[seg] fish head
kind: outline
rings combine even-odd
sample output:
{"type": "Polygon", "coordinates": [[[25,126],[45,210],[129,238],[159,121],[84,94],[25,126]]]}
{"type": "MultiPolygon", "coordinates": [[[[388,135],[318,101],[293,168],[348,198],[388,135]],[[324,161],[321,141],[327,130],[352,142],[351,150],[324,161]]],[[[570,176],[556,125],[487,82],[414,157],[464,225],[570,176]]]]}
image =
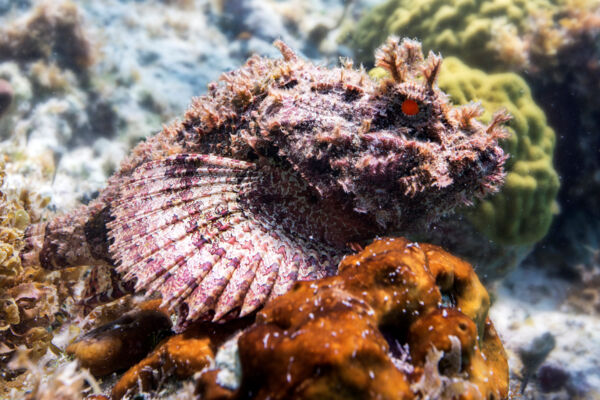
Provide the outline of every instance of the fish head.
{"type": "Polygon", "coordinates": [[[257,112],[257,128],[251,136],[253,149],[263,157],[295,172],[297,177],[314,190],[317,196],[380,226],[382,234],[389,233],[389,229],[426,225],[458,206],[471,203],[474,198],[497,189],[503,178],[504,153],[497,142],[504,134],[502,123],[508,118],[501,112],[488,126],[477,120],[482,111],[478,103],[455,107],[436,83],[442,62],[441,56],[430,53],[424,58],[419,41],[407,39],[390,38],[376,53],[376,65],[385,72],[381,79],[374,79],[347,61],[339,68],[331,69],[313,66],[284,50],[285,68],[279,67],[277,77],[257,112]]]}

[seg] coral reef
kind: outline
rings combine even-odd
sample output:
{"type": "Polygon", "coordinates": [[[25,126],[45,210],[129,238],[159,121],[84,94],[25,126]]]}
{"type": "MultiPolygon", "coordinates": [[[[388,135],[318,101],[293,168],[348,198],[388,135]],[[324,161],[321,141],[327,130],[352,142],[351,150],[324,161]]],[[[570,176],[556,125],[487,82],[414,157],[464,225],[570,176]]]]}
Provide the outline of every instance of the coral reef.
{"type": "MultiPolygon", "coordinates": [[[[486,1],[478,0],[470,2],[455,0],[429,0],[416,3],[405,0],[389,0],[374,8],[363,17],[344,38],[356,52],[358,60],[369,65],[373,62],[370,55],[372,51],[383,43],[389,34],[420,38],[426,50],[440,51],[446,56],[458,56],[470,65],[480,65],[484,62],[486,67],[495,68],[500,61],[492,37],[498,25],[520,26],[525,24],[527,3],[523,0],[509,1],[486,1]]],[[[529,2],[533,8],[539,6],[544,0],[529,2]]],[[[522,62],[520,54],[515,57],[522,62]]],[[[515,46],[517,52],[520,46],[515,46]]]]}
{"type": "MultiPolygon", "coordinates": [[[[109,136],[116,133],[111,129],[98,130],[95,121],[102,103],[107,100],[101,98],[94,100],[93,90],[83,89],[78,78],[71,71],[58,70],[60,77],[66,80],[59,86],[52,86],[58,83],[51,78],[40,77],[36,74],[45,74],[44,64],[21,66],[13,62],[0,63],[0,78],[9,82],[13,89],[12,104],[0,120],[0,151],[10,157],[7,168],[6,186],[12,188],[35,188],[35,191],[51,199],[52,208],[59,210],[72,207],[80,203],[85,195],[89,195],[101,187],[105,180],[104,166],[116,165],[119,155],[124,153],[117,144],[107,143],[106,139],[98,136],[97,131],[109,136]],[[98,145],[102,144],[102,149],[90,148],[83,154],[72,146],[78,143],[85,142],[89,140],[97,141],[98,145]],[[84,157],[87,163],[80,163],[84,157]]],[[[103,126],[107,128],[111,118],[106,118],[103,126]]]]}
{"type": "Polygon", "coordinates": [[[90,34],[84,27],[83,14],[75,4],[69,1],[43,1],[38,3],[19,18],[0,16],[0,80],[6,81],[12,89],[12,101],[0,120],[1,151],[11,157],[10,170],[7,186],[12,188],[29,187],[51,197],[51,207],[60,210],[79,204],[98,190],[112,171],[124,154],[124,149],[119,151],[119,143],[108,143],[105,138],[115,136],[118,126],[118,117],[108,93],[97,78],[92,60],[94,52],[89,41],[90,34]]]}
{"type": "MultiPolygon", "coordinates": [[[[532,76],[524,75],[529,82],[534,94],[548,115],[548,119],[559,135],[556,149],[555,164],[563,183],[563,188],[559,194],[559,199],[563,212],[559,219],[567,220],[584,210],[588,214],[588,218],[599,219],[600,215],[595,204],[600,192],[600,159],[597,151],[600,146],[600,138],[597,133],[600,129],[600,103],[597,95],[600,79],[600,50],[598,46],[600,28],[596,28],[594,35],[583,35],[582,39],[574,38],[569,46],[561,50],[556,54],[554,63],[548,62],[540,73],[532,76]]],[[[600,5],[595,17],[600,21],[600,5]]]]}
{"type": "MultiPolygon", "coordinates": [[[[256,323],[242,333],[238,340],[242,374],[241,387],[226,398],[296,398],[363,399],[367,398],[404,399],[420,398],[503,399],[508,395],[508,366],[502,345],[488,316],[489,297],[469,264],[433,245],[411,242],[402,238],[377,239],[356,255],[348,256],[341,262],[338,276],[310,282],[299,282],[286,294],[270,302],[258,313],[256,323]]],[[[202,382],[200,388],[215,387],[202,382]]]]}
{"type": "Polygon", "coordinates": [[[349,14],[358,12],[369,7],[368,1],[352,1],[328,2],[326,10],[316,11],[317,2],[301,0],[291,0],[283,2],[275,0],[216,0],[222,26],[229,36],[235,36],[242,41],[245,52],[249,56],[259,45],[260,54],[271,54],[271,49],[267,48],[275,39],[280,39],[309,57],[321,58],[339,55],[347,55],[347,49],[341,48],[337,41],[342,23],[348,19],[349,14]],[[271,24],[264,24],[268,20],[271,24]]]}
{"type": "MultiPolygon", "coordinates": [[[[334,28],[344,8],[349,6],[350,19],[359,16],[360,7],[368,7],[382,0],[252,0],[226,1],[240,10],[229,22],[213,8],[214,0],[146,0],[142,1],[98,0],[75,3],[86,20],[82,32],[101,47],[95,62],[84,75],[58,64],[52,55],[29,60],[7,60],[0,62],[0,76],[12,89],[11,103],[0,118],[0,138],[11,140],[0,144],[0,152],[10,157],[3,191],[11,198],[10,189],[30,187],[52,198],[45,215],[64,212],[93,200],[130,146],[182,113],[192,96],[205,93],[207,83],[215,80],[220,73],[242,64],[250,54],[277,57],[277,50],[271,46],[273,31],[295,49],[322,65],[334,65],[339,55],[352,56],[350,50],[333,42],[334,28]]],[[[493,45],[519,66],[523,61],[531,64],[523,73],[539,105],[542,99],[551,126],[555,129],[559,143],[555,150],[562,177],[561,212],[550,230],[562,234],[537,245],[536,264],[542,268],[532,268],[527,263],[502,282],[496,283],[491,317],[503,339],[511,364],[511,391],[517,396],[524,371],[517,351],[547,330],[556,336],[556,346],[525,388],[524,400],[547,398],[565,400],[597,398],[600,385],[600,326],[597,311],[598,273],[589,259],[599,240],[589,240],[584,232],[593,231],[597,238],[598,192],[597,139],[597,95],[596,60],[597,39],[582,30],[580,38],[571,34],[572,46],[562,46],[542,62],[521,56],[530,54],[525,36],[499,28],[493,45]],[[590,224],[590,214],[596,214],[596,225],[590,224]],[[566,208],[577,208],[577,217],[566,208]],[[534,79],[541,79],[540,85],[533,85],[534,79]]],[[[79,375],[73,365],[73,374],[52,375],[55,367],[69,361],[59,355],[75,335],[113,321],[135,306],[137,296],[128,295],[91,311],[83,321],[74,320],[63,311],[71,300],[59,301],[60,311],[46,329],[53,336],[50,352],[32,364],[1,371],[5,378],[28,367],[40,380],[34,391],[28,384],[12,394],[8,393],[29,377],[28,373],[0,382],[0,398],[32,398],[62,394],[60,383],[68,385],[79,375]]],[[[492,269],[508,256],[517,261],[527,249],[493,242],[472,228],[470,219],[449,217],[431,227],[462,246],[483,253],[486,263],[472,263],[481,278],[485,278],[484,265],[492,269]]],[[[215,369],[200,376],[205,386],[199,390],[208,398],[224,398],[236,390],[231,381],[239,380],[239,364],[223,365],[223,347],[213,352],[215,369]],[[224,388],[215,381],[229,380],[224,388]]],[[[155,363],[156,380],[150,378],[149,391],[133,398],[193,398],[193,378],[171,379],[168,372],[155,363]]],[[[98,302],[110,301],[119,281],[111,266],[99,266],[86,275],[85,313],[98,302]]],[[[35,10],[38,0],[0,0],[0,36],[23,14],[35,10]]],[[[589,18],[540,12],[526,22],[539,32],[547,31],[551,49],[553,29],[564,22],[590,23],[589,18]]],[[[429,371],[444,371],[452,355],[433,350],[429,355],[429,371]]],[[[423,380],[421,397],[435,397],[449,380],[423,380]]],[[[79,398],[90,392],[81,385],[70,385],[69,398],[79,398]]],[[[35,283],[57,275],[35,269],[35,283]]],[[[120,375],[115,373],[101,382],[104,393],[120,375]]],[[[59,280],[53,279],[58,297],[62,298],[59,280]]],[[[406,354],[390,346],[397,358],[406,354]]],[[[598,2],[580,1],[584,8],[598,2]]],[[[578,0],[559,1],[575,6],[578,0]]],[[[494,68],[503,68],[502,62],[494,62],[494,68]]],[[[32,222],[39,218],[31,213],[32,222]]],[[[353,242],[349,247],[361,248],[353,242]]]]}
{"type": "MultiPolygon", "coordinates": [[[[50,343],[51,335],[46,329],[54,320],[54,315],[58,310],[58,297],[56,287],[35,281],[38,273],[34,268],[23,269],[19,255],[22,244],[23,233],[30,221],[30,216],[19,199],[0,192],[0,335],[0,367],[3,377],[7,374],[6,364],[20,345],[26,345],[31,351],[32,358],[38,358],[45,353],[50,343]]],[[[0,186],[2,186],[4,175],[4,163],[0,160],[0,186]]],[[[22,193],[23,198],[26,199],[27,193],[22,193]]]]}
{"type": "Polygon", "coordinates": [[[340,68],[326,69],[302,60],[282,42],[276,42],[284,59],[251,58],[242,69],[222,75],[222,83],[209,85],[209,94],[196,99],[182,122],[174,123],[136,148],[95,201],[66,215],[29,227],[22,257],[26,264],[39,264],[49,269],[86,264],[115,264],[124,281],[135,281],[135,292],[160,293],[165,306],[178,315],[177,331],[196,319],[219,319],[248,315],[268,299],[286,292],[296,281],[332,275],[349,242],[365,242],[377,234],[426,226],[443,214],[497,189],[502,180],[505,156],[497,141],[506,135],[503,125],[509,118],[504,112],[496,113],[487,126],[474,119],[483,112],[475,105],[453,109],[435,84],[442,60],[432,54],[425,60],[417,41],[392,39],[377,52],[378,63],[394,78],[374,83],[363,70],[354,70],[349,60],[340,68]]]}
{"type": "Polygon", "coordinates": [[[30,374],[20,377],[27,366],[11,366],[10,360],[16,355],[27,358],[30,362],[37,362],[49,352],[55,352],[57,347],[52,344],[55,329],[69,313],[70,308],[73,304],[74,286],[81,278],[83,270],[70,268],[61,271],[49,272],[42,269],[38,266],[22,266],[19,255],[23,242],[23,233],[29,222],[40,222],[40,212],[48,202],[48,198],[42,198],[25,190],[6,189],[2,184],[5,175],[4,160],[0,161],[0,186],[3,190],[0,194],[0,389],[0,397],[6,394],[7,390],[30,378],[30,374]]]}
{"type": "Polygon", "coordinates": [[[23,62],[28,62],[41,59],[49,63],[55,63],[62,68],[69,68],[76,72],[84,72],[93,61],[91,45],[81,27],[81,17],[75,4],[69,1],[44,1],[39,4],[31,14],[4,27],[0,31],[0,62],[8,60],[23,62]]]}
{"type": "Polygon", "coordinates": [[[542,0],[527,1],[521,0],[504,1],[500,0],[488,1],[479,0],[468,2],[457,0],[429,0],[416,3],[405,0],[388,0],[370,11],[344,38],[357,51],[359,61],[371,63],[370,53],[383,43],[389,34],[420,38],[426,49],[440,51],[447,56],[457,56],[468,64],[490,71],[500,71],[512,68],[523,69],[530,68],[541,69],[545,66],[562,62],[556,56],[563,49],[573,45],[577,37],[584,35],[593,35],[600,26],[598,2],[542,0]]]}
{"type": "MultiPolygon", "coordinates": [[[[1,264],[0,271],[0,283],[3,287],[9,279],[13,278],[22,272],[19,254],[23,232],[30,222],[30,216],[19,201],[8,197],[4,192],[0,192],[0,207],[1,237],[2,243],[0,257],[1,264]]],[[[4,167],[4,160],[0,158],[0,188],[3,184],[5,175],[4,167]]]]}
{"type": "Polygon", "coordinates": [[[79,361],[81,366],[88,369],[95,376],[107,375],[115,371],[128,368],[143,358],[152,348],[155,343],[153,338],[163,330],[170,330],[171,324],[169,319],[162,313],[157,311],[146,310],[144,311],[132,312],[121,317],[108,324],[88,332],[66,348],[67,354],[74,355],[79,361]]]}

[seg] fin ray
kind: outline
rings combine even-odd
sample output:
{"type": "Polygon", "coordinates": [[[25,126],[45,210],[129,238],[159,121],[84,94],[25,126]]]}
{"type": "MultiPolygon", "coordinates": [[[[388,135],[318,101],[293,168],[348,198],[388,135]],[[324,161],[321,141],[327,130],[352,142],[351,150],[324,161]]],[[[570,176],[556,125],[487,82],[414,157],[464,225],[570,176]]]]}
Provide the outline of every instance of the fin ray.
{"type": "Polygon", "coordinates": [[[124,281],[135,281],[135,289],[150,295],[154,293],[161,294],[163,305],[180,314],[175,330],[180,330],[193,320],[200,319],[220,320],[227,315],[242,316],[254,311],[270,298],[285,293],[296,280],[326,276],[335,272],[335,251],[327,245],[303,239],[283,230],[270,215],[262,215],[261,209],[248,209],[243,196],[265,187],[264,171],[251,163],[213,155],[180,154],[140,165],[124,183],[111,211],[114,219],[107,224],[111,241],[110,250],[124,281]]]}

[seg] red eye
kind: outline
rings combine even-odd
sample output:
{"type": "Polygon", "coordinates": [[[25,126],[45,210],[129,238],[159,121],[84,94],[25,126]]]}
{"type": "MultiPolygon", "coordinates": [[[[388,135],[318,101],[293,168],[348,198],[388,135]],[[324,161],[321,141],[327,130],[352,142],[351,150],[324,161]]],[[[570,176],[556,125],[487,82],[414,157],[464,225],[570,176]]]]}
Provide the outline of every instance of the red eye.
{"type": "Polygon", "coordinates": [[[418,103],[413,100],[408,99],[404,100],[401,106],[401,108],[402,112],[406,115],[412,116],[417,114],[419,112],[419,108],[418,103]]]}

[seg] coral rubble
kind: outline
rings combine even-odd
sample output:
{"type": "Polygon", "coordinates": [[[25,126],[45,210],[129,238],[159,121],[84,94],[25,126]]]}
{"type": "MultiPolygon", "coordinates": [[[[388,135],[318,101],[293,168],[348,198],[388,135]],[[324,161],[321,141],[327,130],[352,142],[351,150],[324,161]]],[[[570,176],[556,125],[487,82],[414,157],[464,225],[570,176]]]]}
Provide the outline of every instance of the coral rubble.
{"type": "Polygon", "coordinates": [[[596,315],[573,312],[569,296],[571,291],[579,289],[578,284],[558,277],[550,270],[526,264],[510,273],[496,288],[496,298],[490,314],[503,338],[503,344],[509,356],[511,390],[516,397],[530,400],[547,397],[559,400],[584,399],[595,399],[599,396],[600,368],[600,321],[596,315]],[[558,391],[548,395],[543,393],[549,386],[541,369],[546,366],[561,369],[568,374],[567,381],[563,383],[558,391]],[[530,377],[529,382],[524,388],[523,382],[526,377],[530,377]],[[552,335],[543,335],[546,331],[552,335]]]}
{"type": "Polygon", "coordinates": [[[44,1],[39,4],[31,14],[5,27],[0,30],[0,62],[10,60],[24,62],[42,59],[48,62],[57,64],[62,68],[69,68],[77,72],[85,71],[92,62],[92,47],[83,30],[79,11],[75,4],[69,1],[44,1]]]}
{"type": "MultiPolygon", "coordinates": [[[[258,313],[256,323],[242,333],[238,341],[242,373],[241,387],[228,398],[282,399],[286,398],[343,399],[358,398],[410,399],[414,398],[503,399],[508,395],[508,366],[502,345],[488,316],[489,297],[469,264],[433,245],[411,242],[402,238],[377,239],[357,255],[348,256],[341,262],[338,276],[307,282],[299,282],[286,294],[270,302],[258,313]]],[[[199,388],[212,387],[204,382],[199,388]]]]}
{"type": "Polygon", "coordinates": [[[394,78],[375,83],[363,70],[354,70],[349,60],[341,68],[325,69],[301,59],[281,41],[276,43],[284,58],[276,60],[252,57],[242,69],[222,75],[221,84],[210,84],[208,94],[195,100],[183,121],[171,125],[136,148],[95,201],[68,214],[29,228],[23,258],[26,264],[39,264],[50,270],[84,263],[116,265],[124,280],[135,282],[135,292],[160,293],[165,306],[178,315],[177,331],[195,319],[223,319],[249,314],[270,298],[284,293],[297,281],[335,274],[337,262],[350,243],[366,242],[376,234],[425,226],[454,208],[493,191],[502,183],[505,154],[497,142],[506,135],[503,125],[509,118],[505,112],[496,113],[487,126],[476,120],[482,111],[476,106],[453,108],[435,84],[442,59],[432,54],[424,58],[418,41],[391,39],[377,53],[378,62],[394,78]]]}
{"type": "Polygon", "coordinates": [[[29,373],[28,380],[28,387],[30,388],[25,394],[21,394],[16,391],[12,391],[9,398],[17,398],[27,400],[84,400],[82,399],[109,400],[98,393],[102,392],[101,391],[99,384],[87,370],[79,368],[77,362],[65,362],[53,368],[46,368],[38,363],[34,363],[28,358],[20,354],[13,362],[13,363],[22,368],[27,369],[29,373]],[[84,395],[91,392],[95,394],[88,396],[84,395]]]}

